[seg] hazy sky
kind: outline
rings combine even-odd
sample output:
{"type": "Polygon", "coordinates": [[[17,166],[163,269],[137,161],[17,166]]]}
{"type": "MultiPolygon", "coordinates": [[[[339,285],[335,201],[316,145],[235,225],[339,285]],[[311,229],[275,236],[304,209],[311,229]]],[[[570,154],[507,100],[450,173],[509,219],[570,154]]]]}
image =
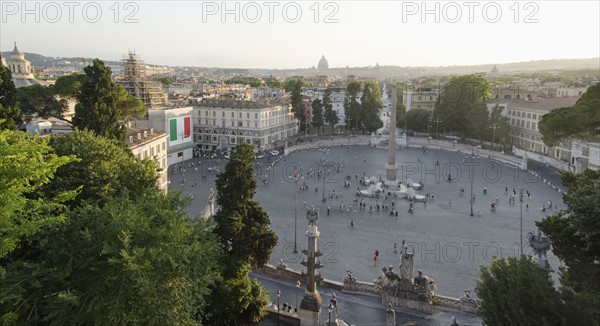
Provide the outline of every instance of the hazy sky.
{"type": "Polygon", "coordinates": [[[96,57],[115,61],[132,49],[148,63],[158,64],[254,68],[307,68],[315,65],[324,53],[331,67],[382,65],[417,66],[437,66],[483,64],[562,58],[587,58],[600,56],[600,1],[363,1],[255,1],[147,1],[125,2],[106,1],[84,2],[79,1],[55,2],[1,0],[0,5],[0,48],[4,51],[11,51],[15,40],[22,51],[60,57],[96,57]]]}

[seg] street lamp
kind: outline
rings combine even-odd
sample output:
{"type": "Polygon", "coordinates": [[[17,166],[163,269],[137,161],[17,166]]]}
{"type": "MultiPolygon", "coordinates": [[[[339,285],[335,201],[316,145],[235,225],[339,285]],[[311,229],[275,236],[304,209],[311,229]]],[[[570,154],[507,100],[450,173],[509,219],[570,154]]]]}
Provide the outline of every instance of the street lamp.
{"type": "MultiPolygon", "coordinates": [[[[474,200],[473,193],[474,173],[474,169],[473,164],[471,164],[470,171],[469,170],[470,176],[469,175],[470,181],[470,216],[474,216],[473,208],[473,204],[474,200]],[[473,170],[473,171],[471,170],[472,168],[473,170]]],[[[471,156],[471,163],[474,163],[473,162],[473,156],[471,156]]]]}
{"type": "Polygon", "coordinates": [[[436,123],[436,149],[439,149],[438,145],[439,141],[439,123],[442,122],[440,119],[437,119],[432,122],[436,123]]]}
{"type": "Polygon", "coordinates": [[[494,147],[495,137],[495,130],[499,128],[499,126],[495,123],[489,128],[493,130],[492,148],[492,159],[494,158],[495,146],[494,147]]]}
{"type": "Polygon", "coordinates": [[[298,168],[294,168],[294,172],[292,176],[292,177],[294,181],[294,230],[294,248],[293,252],[298,254],[297,247],[297,190],[298,192],[297,185],[298,181],[302,178],[299,173],[297,169],[298,168]]]}
{"type": "Polygon", "coordinates": [[[331,326],[331,315],[333,311],[333,307],[334,308],[332,303],[330,302],[329,306],[327,307],[328,315],[329,316],[328,319],[328,326],[331,326]]]}
{"type": "Polygon", "coordinates": [[[523,257],[523,209],[522,211],[523,205],[523,186],[519,186],[520,206],[520,257],[523,257]]]}
{"type": "Polygon", "coordinates": [[[278,319],[277,317],[278,323],[277,323],[279,326],[280,316],[280,301],[281,291],[279,290],[277,290],[276,295],[277,301],[277,305],[278,319]]]}
{"type": "Polygon", "coordinates": [[[298,300],[299,292],[299,288],[301,284],[300,280],[297,280],[295,285],[296,287],[296,308],[298,308],[298,300]]]}

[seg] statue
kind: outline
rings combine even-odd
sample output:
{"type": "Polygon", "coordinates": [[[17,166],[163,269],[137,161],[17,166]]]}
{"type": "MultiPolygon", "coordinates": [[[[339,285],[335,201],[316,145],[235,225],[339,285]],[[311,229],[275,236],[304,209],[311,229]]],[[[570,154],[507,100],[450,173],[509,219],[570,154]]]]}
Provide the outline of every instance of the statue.
{"type": "Polygon", "coordinates": [[[210,187],[208,194],[208,205],[210,210],[210,214],[212,215],[214,214],[215,200],[215,193],[213,189],[211,188],[210,187]]]}
{"type": "Polygon", "coordinates": [[[309,222],[309,224],[315,224],[319,217],[319,210],[312,205],[310,208],[307,208],[306,217],[309,222]]]}
{"type": "Polygon", "coordinates": [[[403,249],[403,253],[401,256],[400,273],[400,277],[403,283],[404,282],[406,281],[409,282],[412,280],[413,276],[413,260],[414,252],[409,252],[408,250],[408,246],[404,243],[403,249]]]}
{"type": "Polygon", "coordinates": [[[413,283],[416,291],[420,297],[425,298],[430,302],[431,302],[435,294],[435,281],[431,278],[427,276],[423,275],[422,271],[418,269],[418,275],[414,277],[413,283]]]}

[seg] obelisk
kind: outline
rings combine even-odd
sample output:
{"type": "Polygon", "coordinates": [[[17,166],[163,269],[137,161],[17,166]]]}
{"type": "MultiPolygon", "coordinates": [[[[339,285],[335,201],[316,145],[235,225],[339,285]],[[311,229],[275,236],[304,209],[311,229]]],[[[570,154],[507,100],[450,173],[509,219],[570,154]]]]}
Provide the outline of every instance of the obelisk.
{"type": "Polygon", "coordinates": [[[391,93],[392,97],[390,107],[389,139],[388,146],[388,161],[386,165],[386,184],[391,187],[397,187],[397,177],[396,154],[396,105],[397,99],[396,88],[396,84],[394,81],[391,88],[391,93]]]}
{"type": "Polygon", "coordinates": [[[308,257],[301,261],[301,264],[307,268],[306,288],[298,311],[301,321],[300,326],[307,326],[320,325],[320,316],[322,300],[316,286],[317,277],[321,276],[316,274],[316,269],[323,267],[318,257],[322,255],[318,248],[318,240],[320,233],[317,226],[317,222],[319,215],[318,209],[312,206],[307,209],[306,217],[309,223],[307,230],[305,234],[308,239],[308,248],[301,251],[308,257]]]}

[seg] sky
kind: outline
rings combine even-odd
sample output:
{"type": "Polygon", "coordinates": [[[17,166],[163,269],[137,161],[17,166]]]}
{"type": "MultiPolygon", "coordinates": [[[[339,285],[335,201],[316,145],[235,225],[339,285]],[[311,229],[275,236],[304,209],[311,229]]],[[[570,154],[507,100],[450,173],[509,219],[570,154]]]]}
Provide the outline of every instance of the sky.
{"type": "Polygon", "coordinates": [[[315,67],[323,54],[331,67],[361,67],[374,65],[421,66],[440,66],[490,64],[550,59],[592,58],[600,56],[600,1],[372,1],[99,1],[2,1],[0,5],[0,50],[11,51],[16,40],[20,50],[55,57],[98,57],[105,60],[118,60],[130,51],[135,51],[146,63],[179,66],[285,69],[315,67]]]}

